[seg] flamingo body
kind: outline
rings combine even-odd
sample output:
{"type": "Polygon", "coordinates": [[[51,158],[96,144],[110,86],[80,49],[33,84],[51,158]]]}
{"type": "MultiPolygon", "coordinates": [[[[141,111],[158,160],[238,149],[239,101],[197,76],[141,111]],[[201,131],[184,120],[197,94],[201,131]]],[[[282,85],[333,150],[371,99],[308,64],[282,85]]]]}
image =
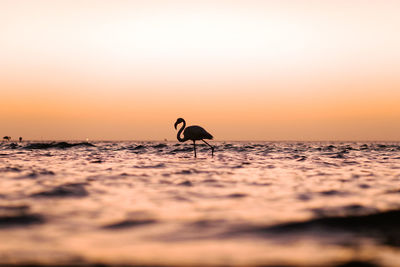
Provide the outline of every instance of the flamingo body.
{"type": "Polygon", "coordinates": [[[191,140],[214,139],[212,138],[214,137],[203,128],[199,126],[193,125],[195,126],[189,126],[184,129],[183,133],[184,139],[191,140]]]}

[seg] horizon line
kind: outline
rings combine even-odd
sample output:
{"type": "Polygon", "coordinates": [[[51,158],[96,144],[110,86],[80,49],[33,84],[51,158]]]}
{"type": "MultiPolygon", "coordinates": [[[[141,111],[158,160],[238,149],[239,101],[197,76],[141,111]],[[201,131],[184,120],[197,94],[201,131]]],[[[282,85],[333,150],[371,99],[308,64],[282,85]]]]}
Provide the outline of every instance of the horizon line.
{"type": "MultiPolygon", "coordinates": [[[[331,140],[325,139],[317,140],[300,140],[292,139],[284,140],[286,139],[278,140],[280,139],[274,140],[263,140],[259,139],[255,140],[232,140],[226,139],[228,140],[211,140],[218,142],[400,142],[400,140],[391,140],[369,139],[352,139],[348,140],[344,139],[331,140]]],[[[151,139],[145,140],[147,139],[141,139],[143,140],[137,139],[23,139],[22,143],[27,141],[34,142],[59,141],[77,141],[92,142],[90,141],[97,142],[176,142],[180,142],[177,140],[151,139]]],[[[18,139],[13,139],[8,142],[19,142],[18,139]]]]}

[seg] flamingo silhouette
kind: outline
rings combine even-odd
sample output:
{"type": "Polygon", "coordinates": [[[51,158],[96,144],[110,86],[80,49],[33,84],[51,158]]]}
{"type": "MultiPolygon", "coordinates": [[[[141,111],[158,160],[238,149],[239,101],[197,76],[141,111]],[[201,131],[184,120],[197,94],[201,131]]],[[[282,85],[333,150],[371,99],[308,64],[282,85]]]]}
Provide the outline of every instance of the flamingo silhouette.
{"type": "Polygon", "coordinates": [[[177,134],[177,138],[179,142],[184,142],[188,140],[192,140],[193,141],[194,151],[194,155],[195,159],[197,157],[196,152],[196,145],[195,141],[197,140],[201,140],[211,148],[212,156],[213,158],[214,147],[208,143],[203,139],[213,139],[213,136],[209,133],[203,128],[199,126],[190,126],[186,127],[186,123],[184,119],[182,118],[178,118],[174,125],[175,129],[177,129],[177,125],[181,123],[183,123],[183,125],[179,130],[177,134]],[[183,130],[183,138],[180,136],[182,132],[183,130]]]}
{"type": "Polygon", "coordinates": [[[3,139],[9,141],[11,140],[11,137],[9,136],[4,136],[3,139]]]}

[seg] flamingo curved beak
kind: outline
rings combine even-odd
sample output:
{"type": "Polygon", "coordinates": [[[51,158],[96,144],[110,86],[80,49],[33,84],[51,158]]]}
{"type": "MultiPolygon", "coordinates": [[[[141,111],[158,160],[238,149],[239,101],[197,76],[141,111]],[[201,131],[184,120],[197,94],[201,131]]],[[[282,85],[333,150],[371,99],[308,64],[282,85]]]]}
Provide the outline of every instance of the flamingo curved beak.
{"type": "Polygon", "coordinates": [[[177,120],[174,125],[174,128],[177,129],[177,126],[179,123],[177,120]]]}

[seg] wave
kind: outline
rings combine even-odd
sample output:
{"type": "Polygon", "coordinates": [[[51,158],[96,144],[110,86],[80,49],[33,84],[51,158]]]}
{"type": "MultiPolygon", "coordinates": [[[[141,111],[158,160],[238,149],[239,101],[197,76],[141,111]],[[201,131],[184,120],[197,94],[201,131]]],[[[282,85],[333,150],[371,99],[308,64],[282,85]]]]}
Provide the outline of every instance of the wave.
{"type": "MultiPolygon", "coordinates": [[[[306,235],[322,236],[334,236],[341,232],[345,232],[368,238],[375,240],[375,242],[394,247],[400,247],[400,232],[399,228],[400,222],[400,210],[391,210],[361,215],[333,216],[319,217],[304,221],[291,222],[269,226],[249,226],[239,227],[225,236],[233,237],[237,235],[250,234],[255,234],[259,236],[265,236],[278,238],[283,235],[292,236],[306,235]]],[[[358,210],[358,206],[353,209],[358,210]]]]}
{"type": "Polygon", "coordinates": [[[0,228],[9,228],[14,227],[27,226],[37,224],[43,224],[45,221],[44,217],[40,214],[34,213],[30,213],[29,210],[30,207],[26,205],[20,205],[16,206],[0,206],[0,228]]]}
{"type": "Polygon", "coordinates": [[[29,144],[24,147],[26,149],[43,149],[56,148],[63,149],[80,146],[87,147],[95,147],[95,145],[87,142],[74,143],[60,142],[52,142],[50,143],[33,143],[29,144]]]}
{"type": "Polygon", "coordinates": [[[71,184],[66,184],[58,186],[55,187],[49,190],[38,192],[31,195],[33,197],[84,197],[89,195],[88,191],[85,188],[86,183],[69,183],[71,184]]]}

